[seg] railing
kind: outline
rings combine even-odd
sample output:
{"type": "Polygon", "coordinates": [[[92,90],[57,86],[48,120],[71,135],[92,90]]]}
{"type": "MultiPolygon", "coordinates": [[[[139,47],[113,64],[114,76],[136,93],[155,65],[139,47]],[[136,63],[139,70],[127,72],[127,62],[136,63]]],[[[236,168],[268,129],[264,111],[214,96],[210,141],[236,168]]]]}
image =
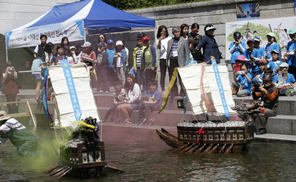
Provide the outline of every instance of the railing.
{"type": "Polygon", "coordinates": [[[29,101],[25,100],[22,101],[20,101],[6,102],[0,103],[1,108],[2,112],[4,109],[4,105],[10,104],[14,104],[25,103],[26,105],[26,112],[16,113],[9,114],[9,116],[13,117],[14,118],[26,117],[30,116],[33,122],[35,128],[36,126],[36,121],[35,114],[34,116],[30,106],[29,101]]]}

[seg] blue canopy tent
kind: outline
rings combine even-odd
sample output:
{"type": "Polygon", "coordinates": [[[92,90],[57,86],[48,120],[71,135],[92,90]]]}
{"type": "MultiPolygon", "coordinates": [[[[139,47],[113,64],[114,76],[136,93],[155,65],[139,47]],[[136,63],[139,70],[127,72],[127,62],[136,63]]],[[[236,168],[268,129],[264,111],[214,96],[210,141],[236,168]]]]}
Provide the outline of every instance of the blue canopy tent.
{"type": "Polygon", "coordinates": [[[22,26],[6,32],[6,49],[34,46],[40,44],[39,35],[44,34],[48,36],[48,42],[59,43],[63,36],[67,36],[72,41],[85,40],[87,34],[93,34],[111,32],[118,32],[130,30],[133,28],[144,28],[155,27],[155,20],[131,14],[115,8],[99,0],[84,0],[78,2],[55,6],[50,10],[32,21],[22,26]]]}

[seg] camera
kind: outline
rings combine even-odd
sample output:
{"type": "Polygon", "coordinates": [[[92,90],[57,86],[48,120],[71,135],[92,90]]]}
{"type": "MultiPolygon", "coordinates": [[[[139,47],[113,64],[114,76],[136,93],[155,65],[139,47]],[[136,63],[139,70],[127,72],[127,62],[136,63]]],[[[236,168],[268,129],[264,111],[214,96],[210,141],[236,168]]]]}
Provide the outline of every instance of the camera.
{"type": "Polygon", "coordinates": [[[259,80],[256,78],[255,77],[252,81],[253,86],[254,84],[255,90],[253,91],[258,92],[260,92],[259,88],[260,86],[260,82],[261,84],[260,80],[259,80]]]}
{"type": "Polygon", "coordinates": [[[9,71],[13,71],[13,67],[9,67],[8,69],[9,71]]]}

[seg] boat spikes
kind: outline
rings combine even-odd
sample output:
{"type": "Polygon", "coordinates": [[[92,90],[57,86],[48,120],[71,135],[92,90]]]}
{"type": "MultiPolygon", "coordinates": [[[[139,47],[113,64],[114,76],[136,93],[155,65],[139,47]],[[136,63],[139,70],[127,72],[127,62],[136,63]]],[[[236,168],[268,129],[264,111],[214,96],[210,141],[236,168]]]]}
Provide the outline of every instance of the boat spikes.
{"type": "Polygon", "coordinates": [[[198,140],[197,140],[196,144],[198,144],[198,142],[199,142],[201,138],[204,133],[204,128],[200,128],[194,135],[200,135],[198,140]]]}

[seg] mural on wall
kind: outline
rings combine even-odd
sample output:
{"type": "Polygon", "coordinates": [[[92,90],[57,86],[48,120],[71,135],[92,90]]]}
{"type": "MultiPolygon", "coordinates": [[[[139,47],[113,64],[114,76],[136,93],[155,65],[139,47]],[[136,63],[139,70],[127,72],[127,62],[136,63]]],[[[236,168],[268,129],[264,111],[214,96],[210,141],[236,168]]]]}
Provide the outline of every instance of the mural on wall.
{"type": "Polygon", "coordinates": [[[248,20],[256,19],[260,19],[260,7],[258,1],[257,3],[253,3],[239,4],[236,5],[237,16],[237,20],[239,21],[248,20]]]}
{"type": "Polygon", "coordinates": [[[289,17],[285,18],[266,19],[262,20],[254,20],[246,21],[230,22],[226,23],[226,60],[230,60],[231,55],[229,51],[229,49],[230,43],[234,41],[233,34],[233,33],[237,31],[241,33],[242,35],[242,41],[246,43],[247,40],[250,39],[254,38],[256,36],[260,38],[261,45],[259,45],[263,48],[265,48],[267,41],[266,34],[270,32],[271,32],[275,33],[277,42],[281,45],[282,49],[282,54],[283,56],[286,51],[285,47],[286,47],[288,42],[291,40],[288,34],[288,31],[293,28],[296,28],[296,17],[289,17]]]}

